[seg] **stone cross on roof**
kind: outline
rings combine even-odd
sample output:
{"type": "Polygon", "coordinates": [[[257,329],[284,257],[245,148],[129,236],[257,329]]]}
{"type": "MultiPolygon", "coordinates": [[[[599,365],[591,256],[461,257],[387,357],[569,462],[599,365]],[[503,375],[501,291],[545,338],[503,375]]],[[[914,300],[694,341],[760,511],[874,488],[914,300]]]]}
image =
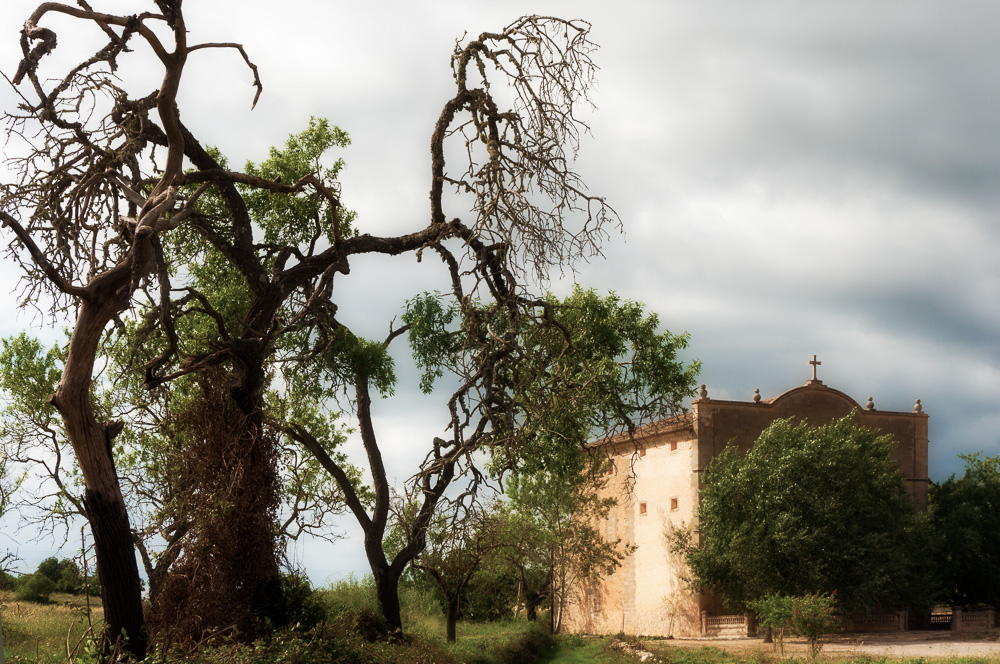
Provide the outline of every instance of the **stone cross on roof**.
{"type": "Polygon", "coordinates": [[[812,365],[812,378],[810,382],[819,382],[817,376],[817,366],[822,364],[822,362],[817,360],[817,357],[814,353],[812,360],[807,363],[812,365]]]}

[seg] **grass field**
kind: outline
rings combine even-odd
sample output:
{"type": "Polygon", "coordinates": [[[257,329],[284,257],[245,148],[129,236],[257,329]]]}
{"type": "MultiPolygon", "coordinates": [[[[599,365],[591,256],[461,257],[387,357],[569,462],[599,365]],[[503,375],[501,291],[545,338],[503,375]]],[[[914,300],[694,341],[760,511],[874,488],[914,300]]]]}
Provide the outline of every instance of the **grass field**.
{"type": "MultiPolygon", "coordinates": [[[[343,661],[382,664],[628,664],[640,659],[613,646],[614,639],[573,636],[549,637],[541,627],[519,619],[490,623],[458,623],[458,643],[446,644],[444,617],[433,597],[405,590],[402,595],[403,617],[409,636],[402,644],[368,643],[358,637],[350,638],[343,624],[335,620],[323,629],[326,637],[311,633],[275,637],[270,643],[251,646],[228,646],[190,656],[155,657],[154,661],[175,664],[270,664],[277,661],[299,664],[332,664],[343,661]]],[[[98,599],[92,598],[89,621],[85,597],[56,594],[48,605],[14,601],[12,593],[0,592],[0,607],[7,664],[64,664],[81,661],[89,628],[100,629],[102,612],[98,599]]],[[[663,664],[775,664],[797,660],[763,652],[735,653],[712,647],[661,641],[646,644],[663,664]]],[[[368,583],[351,580],[320,593],[334,616],[354,615],[375,608],[373,590],[368,583]]],[[[819,664],[1000,664],[1000,657],[890,658],[886,657],[852,656],[820,655],[819,664]]],[[[797,661],[804,662],[809,658],[800,654],[797,661]]]]}
{"type": "Polygon", "coordinates": [[[16,601],[12,592],[0,591],[0,613],[3,625],[3,644],[10,662],[29,661],[43,663],[67,662],[67,653],[77,654],[82,647],[81,641],[93,623],[95,630],[100,628],[103,614],[99,598],[90,597],[90,616],[88,620],[87,597],[54,593],[49,604],[16,601]]]}

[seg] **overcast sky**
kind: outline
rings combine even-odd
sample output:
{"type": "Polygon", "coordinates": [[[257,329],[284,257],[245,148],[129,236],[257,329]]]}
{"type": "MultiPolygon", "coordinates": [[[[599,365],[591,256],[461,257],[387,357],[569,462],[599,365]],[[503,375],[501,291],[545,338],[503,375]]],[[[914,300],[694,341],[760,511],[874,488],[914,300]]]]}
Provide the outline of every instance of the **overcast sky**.
{"type": "MultiPolygon", "coordinates": [[[[236,163],[265,158],[267,147],[302,129],[311,115],[327,117],[352,135],[341,191],[364,231],[386,234],[424,226],[428,213],[429,143],[432,126],[452,86],[449,59],[456,37],[500,28],[526,12],[586,19],[592,23],[600,83],[577,167],[593,192],[605,196],[622,217],[625,234],[608,239],[604,254],[574,275],[581,284],[645,302],[671,331],[691,333],[690,357],[703,361],[702,379],[713,398],[749,400],[757,387],[769,399],[808,380],[812,353],[823,362],[818,377],[863,404],[870,395],[878,409],[910,411],[918,397],[930,417],[930,476],[939,482],[963,467],[956,454],[978,450],[1000,455],[1000,346],[995,338],[1000,327],[1000,39],[1000,5],[990,2],[679,2],[510,1],[499,3],[459,0],[338,3],[311,1],[200,0],[185,9],[192,41],[239,41],[259,68],[265,91],[253,113],[249,72],[233,52],[200,51],[189,58],[180,102],[183,119],[203,141],[215,144],[236,163]]],[[[405,258],[354,266],[339,301],[344,319],[375,337],[384,336],[389,318],[405,297],[436,284],[428,268],[405,258]]],[[[404,480],[423,451],[416,442],[436,434],[441,423],[433,404],[416,397],[411,380],[393,401],[376,404],[394,478],[404,480]]],[[[337,547],[305,545],[298,550],[315,581],[365,568],[356,537],[337,547]]],[[[0,69],[11,76],[19,59],[18,30],[36,2],[4,0],[0,16],[0,69]]],[[[137,95],[157,87],[139,68],[123,73],[137,95]]],[[[33,321],[10,313],[0,321],[0,335],[15,334],[33,321]]],[[[79,34],[63,29],[58,52],[72,59],[79,34]]],[[[91,0],[94,8],[116,12],[137,2],[91,0]]],[[[3,267],[4,298],[16,274],[3,267]]],[[[14,102],[7,86],[0,93],[4,110],[14,102]]]]}

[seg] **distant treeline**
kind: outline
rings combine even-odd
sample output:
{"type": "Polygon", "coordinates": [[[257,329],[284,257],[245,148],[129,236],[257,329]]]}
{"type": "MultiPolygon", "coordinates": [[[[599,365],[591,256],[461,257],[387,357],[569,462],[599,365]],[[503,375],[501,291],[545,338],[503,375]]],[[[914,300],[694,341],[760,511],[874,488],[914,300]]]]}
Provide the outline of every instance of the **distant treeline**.
{"type": "Polygon", "coordinates": [[[48,602],[52,593],[83,594],[88,592],[93,595],[99,595],[101,591],[96,574],[90,575],[83,574],[76,562],[71,559],[59,559],[51,557],[42,561],[34,573],[15,576],[0,569],[0,590],[14,591],[16,599],[23,601],[48,602]]]}

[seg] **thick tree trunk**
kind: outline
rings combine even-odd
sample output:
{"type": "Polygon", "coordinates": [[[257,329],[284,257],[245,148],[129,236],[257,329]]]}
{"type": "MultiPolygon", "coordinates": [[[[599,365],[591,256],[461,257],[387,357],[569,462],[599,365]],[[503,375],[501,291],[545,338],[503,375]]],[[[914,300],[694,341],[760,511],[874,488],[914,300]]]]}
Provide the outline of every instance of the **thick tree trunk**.
{"type": "Polygon", "coordinates": [[[534,622],[537,618],[537,608],[541,601],[540,597],[533,593],[531,593],[526,596],[525,603],[526,617],[529,622],[534,622]]]}
{"type": "Polygon", "coordinates": [[[250,400],[247,413],[233,395],[233,376],[222,367],[203,370],[198,380],[200,393],[186,410],[175,414],[173,425],[179,434],[188,438],[181,472],[186,490],[178,508],[190,524],[190,534],[169,576],[159,581],[150,616],[151,626],[164,639],[191,645],[204,641],[206,634],[234,626],[237,639],[249,641],[286,622],[287,614],[281,584],[274,518],[280,500],[280,480],[277,473],[277,438],[261,421],[260,412],[250,400]]]}
{"type": "Polygon", "coordinates": [[[128,517],[122,502],[109,498],[87,488],[84,498],[84,502],[93,535],[106,622],[105,637],[110,644],[122,637],[122,646],[138,658],[144,657],[146,646],[141,599],[141,588],[128,517]]]}
{"type": "MultiPolygon", "coordinates": [[[[282,587],[276,536],[277,531],[273,511],[279,507],[277,494],[273,504],[253,498],[257,482],[271,482],[280,490],[280,481],[275,460],[268,446],[274,445],[264,428],[258,411],[248,416],[250,421],[242,437],[247,453],[244,458],[246,464],[239,486],[232,489],[249,496],[242,503],[254,511],[241,519],[247,541],[253,543],[251,558],[246,561],[247,567],[256,571],[255,578],[245,578],[245,583],[253,587],[250,609],[262,622],[269,621],[274,625],[284,625],[287,620],[286,604],[282,587]]],[[[248,554],[239,549],[233,552],[236,561],[248,554]]]]}
{"type": "Polygon", "coordinates": [[[397,636],[402,634],[401,610],[398,591],[399,575],[387,566],[377,569],[378,565],[373,563],[372,567],[376,588],[376,595],[379,608],[391,634],[397,636]]]}
{"type": "MultiPolygon", "coordinates": [[[[105,611],[105,639],[108,644],[122,638],[121,646],[139,660],[145,657],[146,643],[141,600],[141,585],[129,520],[111,452],[113,429],[96,421],[91,407],[90,390],[97,349],[105,327],[118,310],[118,293],[92,288],[92,301],[82,301],[70,342],[62,377],[55,393],[50,399],[62,416],[68,437],[74,449],[85,484],[84,504],[94,539],[98,571],[102,586],[105,611]]],[[[105,283],[115,284],[115,274],[104,273],[105,283]]]]}
{"type": "MultiPolygon", "coordinates": [[[[279,487],[277,460],[268,446],[273,444],[263,421],[264,392],[266,380],[266,348],[259,344],[253,343],[250,352],[241,354],[235,368],[235,376],[230,395],[244,416],[243,447],[247,452],[245,459],[246,467],[241,477],[245,483],[239,489],[253,494],[255,481],[265,479],[279,487]]],[[[274,504],[258,500],[244,501],[248,508],[252,505],[256,512],[245,519],[248,535],[257,545],[259,559],[254,562],[259,576],[252,580],[254,591],[251,601],[251,611],[279,626],[285,622],[286,614],[275,535],[276,530],[272,511],[278,507],[276,494],[274,504]]],[[[256,294],[253,303],[258,314],[258,318],[269,321],[273,319],[278,300],[273,288],[263,288],[265,295],[256,294]]],[[[255,318],[251,318],[250,329],[254,329],[254,323],[263,324],[255,318]]]]}
{"type": "Polygon", "coordinates": [[[456,629],[459,610],[459,597],[456,593],[456,595],[447,599],[446,610],[446,641],[452,643],[456,641],[456,629]]]}

